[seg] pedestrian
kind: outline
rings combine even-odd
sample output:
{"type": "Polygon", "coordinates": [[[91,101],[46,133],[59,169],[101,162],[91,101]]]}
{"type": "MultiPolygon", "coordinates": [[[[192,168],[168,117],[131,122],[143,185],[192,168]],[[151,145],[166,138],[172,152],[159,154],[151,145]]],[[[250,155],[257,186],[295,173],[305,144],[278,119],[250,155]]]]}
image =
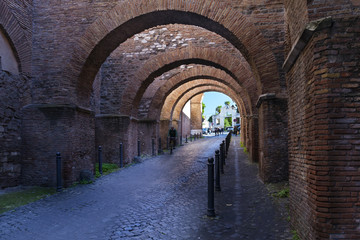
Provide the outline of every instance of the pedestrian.
{"type": "Polygon", "coordinates": [[[170,139],[170,144],[172,144],[171,147],[172,145],[173,149],[175,149],[176,143],[177,133],[176,129],[172,126],[169,131],[168,134],[168,135],[170,139]]]}

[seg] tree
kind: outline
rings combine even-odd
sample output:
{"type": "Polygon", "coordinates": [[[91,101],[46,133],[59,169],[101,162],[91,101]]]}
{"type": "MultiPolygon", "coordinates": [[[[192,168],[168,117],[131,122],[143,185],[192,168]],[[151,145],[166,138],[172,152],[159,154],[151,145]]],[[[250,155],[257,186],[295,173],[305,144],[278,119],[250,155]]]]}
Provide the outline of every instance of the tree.
{"type": "Polygon", "coordinates": [[[219,115],[221,112],[221,110],[222,106],[221,105],[216,107],[216,111],[219,115]]]}
{"type": "Polygon", "coordinates": [[[228,106],[230,105],[230,101],[225,101],[225,105],[228,106]]]}
{"type": "Polygon", "coordinates": [[[204,110],[206,106],[204,102],[202,102],[202,123],[205,119],[204,110]]]}
{"type": "Polygon", "coordinates": [[[208,119],[208,120],[211,124],[213,121],[213,117],[211,115],[208,119]]]}
{"type": "Polygon", "coordinates": [[[232,125],[232,117],[226,117],[224,120],[224,126],[225,130],[227,127],[231,127],[232,125]]]}

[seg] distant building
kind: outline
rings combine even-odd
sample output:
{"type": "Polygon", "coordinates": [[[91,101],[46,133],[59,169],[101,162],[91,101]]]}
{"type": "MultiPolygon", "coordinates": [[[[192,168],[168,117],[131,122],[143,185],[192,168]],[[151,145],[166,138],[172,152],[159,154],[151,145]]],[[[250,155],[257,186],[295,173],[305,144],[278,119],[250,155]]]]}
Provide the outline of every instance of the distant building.
{"type": "Polygon", "coordinates": [[[240,113],[237,112],[237,108],[233,105],[232,106],[228,105],[226,105],[222,107],[220,113],[215,115],[212,115],[212,123],[210,123],[210,128],[224,128],[226,118],[229,118],[229,122],[233,128],[236,125],[234,124],[240,123],[240,113]],[[235,122],[234,120],[235,118],[235,122]]]}

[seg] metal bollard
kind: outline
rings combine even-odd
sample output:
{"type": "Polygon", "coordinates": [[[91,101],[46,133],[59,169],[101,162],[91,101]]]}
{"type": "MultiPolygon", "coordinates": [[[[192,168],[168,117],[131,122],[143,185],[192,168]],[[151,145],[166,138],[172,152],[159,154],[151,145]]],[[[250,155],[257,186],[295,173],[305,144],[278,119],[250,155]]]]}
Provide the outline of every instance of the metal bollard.
{"type": "Polygon", "coordinates": [[[215,217],[214,200],[214,160],[213,158],[209,158],[208,161],[208,203],[207,216],[210,217],[215,217]]]}
{"type": "Polygon", "coordinates": [[[227,154],[226,147],[227,149],[227,144],[225,140],[222,141],[224,145],[224,157],[227,158],[227,154]]]}
{"type": "Polygon", "coordinates": [[[223,148],[223,144],[220,144],[220,165],[221,173],[224,174],[224,163],[223,148]]]}
{"type": "Polygon", "coordinates": [[[180,141],[179,142],[181,147],[182,143],[182,135],[180,135],[180,141]]]}
{"type": "Polygon", "coordinates": [[[158,154],[162,154],[162,148],[161,143],[161,139],[159,136],[158,143],[158,154]]]}
{"type": "Polygon", "coordinates": [[[152,155],[155,156],[155,140],[156,139],[152,138],[152,155]]]}
{"type": "Polygon", "coordinates": [[[99,168],[99,172],[102,176],[103,171],[102,173],[102,148],[100,145],[98,148],[98,158],[99,168]]]}
{"type": "Polygon", "coordinates": [[[224,140],[222,141],[223,147],[222,151],[224,152],[222,152],[223,156],[223,160],[224,160],[223,164],[226,165],[226,152],[225,148],[226,150],[225,141],[224,140]]]}
{"type": "Polygon", "coordinates": [[[188,143],[188,136],[186,134],[186,139],[185,143],[188,143]]]}
{"type": "Polygon", "coordinates": [[[141,152],[141,144],[140,146],[141,143],[139,139],[137,142],[138,158],[139,156],[140,158],[141,152]]]}
{"type": "Polygon", "coordinates": [[[216,150],[215,153],[215,176],[216,174],[215,179],[216,179],[215,184],[216,182],[215,186],[215,190],[217,191],[221,191],[220,180],[220,154],[219,150],[216,150]]]}
{"type": "Polygon", "coordinates": [[[120,155],[120,168],[123,168],[123,143],[120,143],[119,153],[120,155]]]}
{"type": "Polygon", "coordinates": [[[61,155],[58,151],[56,154],[56,163],[57,179],[57,186],[56,191],[58,192],[62,191],[62,177],[61,164],[62,166],[61,161],[61,155]]]}

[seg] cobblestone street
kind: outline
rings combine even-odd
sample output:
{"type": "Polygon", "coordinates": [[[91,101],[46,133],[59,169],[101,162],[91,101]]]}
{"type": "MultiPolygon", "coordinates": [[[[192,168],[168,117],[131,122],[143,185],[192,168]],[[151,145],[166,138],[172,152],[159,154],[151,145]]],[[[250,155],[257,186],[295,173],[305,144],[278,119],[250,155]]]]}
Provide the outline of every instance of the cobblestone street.
{"type": "Polygon", "coordinates": [[[233,137],[230,147],[224,174],[221,179],[222,192],[215,192],[215,209],[217,216],[214,220],[206,217],[207,203],[207,159],[214,156],[214,152],[226,135],[216,137],[211,136],[175,149],[173,155],[166,154],[148,159],[140,163],[103,177],[92,184],[76,186],[42,200],[19,208],[14,211],[0,215],[0,233],[1,239],[12,240],[17,239],[36,240],[75,239],[206,239],[233,239],[272,240],[291,239],[288,223],[276,208],[266,188],[257,177],[257,166],[249,162],[239,143],[239,137],[233,137]]]}

